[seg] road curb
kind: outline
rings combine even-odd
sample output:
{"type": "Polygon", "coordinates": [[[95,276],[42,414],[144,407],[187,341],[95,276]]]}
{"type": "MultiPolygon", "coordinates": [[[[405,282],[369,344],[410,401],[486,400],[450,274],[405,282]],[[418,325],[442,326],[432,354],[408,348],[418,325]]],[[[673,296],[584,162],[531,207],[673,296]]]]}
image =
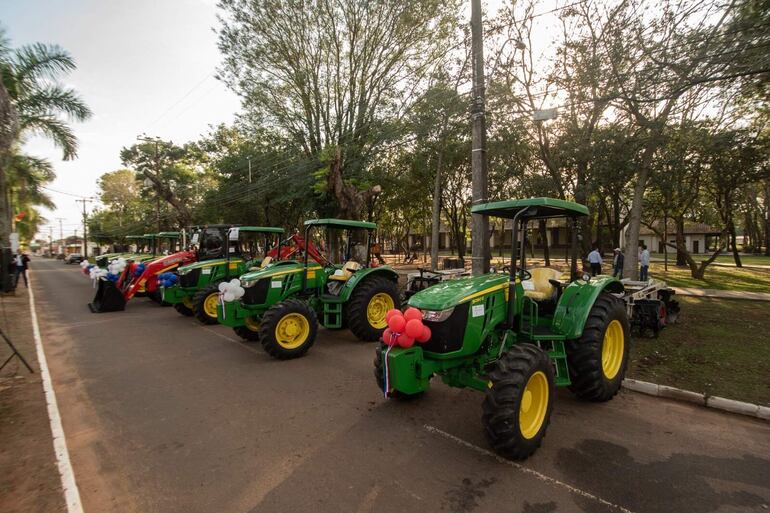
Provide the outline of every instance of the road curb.
{"type": "Polygon", "coordinates": [[[692,403],[706,407],[757,418],[764,420],[770,420],[770,407],[714,396],[703,393],[698,393],[664,385],[631,379],[625,379],[622,383],[623,388],[648,395],[692,403]]]}

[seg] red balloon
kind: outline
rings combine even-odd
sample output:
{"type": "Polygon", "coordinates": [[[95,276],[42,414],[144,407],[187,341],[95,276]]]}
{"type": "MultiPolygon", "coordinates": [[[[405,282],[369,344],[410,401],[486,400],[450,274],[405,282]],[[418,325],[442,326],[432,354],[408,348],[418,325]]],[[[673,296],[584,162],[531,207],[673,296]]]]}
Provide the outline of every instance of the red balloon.
{"type": "Polygon", "coordinates": [[[406,335],[412,338],[416,338],[423,334],[423,325],[421,320],[416,319],[412,319],[407,321],[404,332],[406,335]]]}
{"type": "Polygon", "coordinates": [[[382,341],[387,345],[391,346],[395,344],[391,330],[386,328],[383,333],[382,336],[382,341]]]}
{"type": "Polygon", "coordinates": [[[393,332],[398,333],[402,333],[406,325],[406,320],[403,316],[399,315],[393,315],[388,321],[388,325],[393,332]]]}
{"type": "Polygon", "coordinates": [[[423,316],[422,312],[418,309],[413,307],[409,307],[404,313],[404,317],[405,317],[407,321],[414,319],[422,320],[423,316]]]}
{"type": "Polygon", "coordinates": [[[397,315],[403,315],[401,311],[397,309],[390,309],[386,314],[386,321],[389,321],[392,316],[397,315]]]}
{"type": "Polygon", "coordinates": [[[397,339],[398,345],[403,348],[409,348],[413,346],[414,342],[414,338],[408,336],[404,334],[403,334],[397,337],[397,339]]]}
{"type": "Polygon", "coordinates": [[[416,338],[416,341],[420,343],[424,343],[430,340],[432,334],[430,328],[427,326],[423,325],[423,330],[421,334],[421,335],[416,338]]]}

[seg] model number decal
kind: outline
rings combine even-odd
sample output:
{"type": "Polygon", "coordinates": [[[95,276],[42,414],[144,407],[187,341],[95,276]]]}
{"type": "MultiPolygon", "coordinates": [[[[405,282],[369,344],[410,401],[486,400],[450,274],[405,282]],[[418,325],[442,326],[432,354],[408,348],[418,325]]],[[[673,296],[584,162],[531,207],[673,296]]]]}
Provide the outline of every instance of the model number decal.
{"type": "Polygon", "coordinates": [[[274,288],[281,288],[282,286],[282,281],[271,281],[271,287],[274,288]]]}
{"type": "Polygon", "coordinates": [[[484,304],[480,304],[476,305],[472,305],[472,317],[477,317],[484,316],[485,311],[484,304]]]}

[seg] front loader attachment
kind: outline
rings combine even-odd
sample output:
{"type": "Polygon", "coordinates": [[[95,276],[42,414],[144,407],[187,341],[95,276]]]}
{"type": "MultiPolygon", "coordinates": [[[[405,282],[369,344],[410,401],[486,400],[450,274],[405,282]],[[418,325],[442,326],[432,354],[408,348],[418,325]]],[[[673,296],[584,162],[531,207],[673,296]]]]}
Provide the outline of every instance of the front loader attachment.
{"type": "Polygon", "coordinates": [[[123,293],[112,281],[104,279],[98,279],[98,287],[94,299],[88,305],[90,309],[93,313],[101,313],[117,311],[123,311],[126,305],[126,301],[123,293]]]}

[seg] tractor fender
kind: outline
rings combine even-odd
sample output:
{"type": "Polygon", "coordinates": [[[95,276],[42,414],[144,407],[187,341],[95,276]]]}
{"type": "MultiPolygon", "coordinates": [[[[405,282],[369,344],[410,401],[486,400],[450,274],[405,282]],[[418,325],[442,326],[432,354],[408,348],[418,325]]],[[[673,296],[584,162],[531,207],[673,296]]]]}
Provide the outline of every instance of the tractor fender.
{"type": "Polygon", "coordinates": [[[577,280],[566,287],[559,300],[553,319],[552,326],[557,332],[565,335],[567,339],[578,339],[582,334],[585,323],[594,304],[601,293],[606,291],[615,294],[621,294],[625,291],[623,284],[616,278],[609,276],[593,277],[588,281],[577,280]]]}
{"type": "Polygon", "coordinates": [[[349,299],[356,286],[370,276],[381,276],[397,283],[398,279],[398,274],[392,268],[384,266],[379,267],[361,269],[355,272],[345,283],[343,288],[340,292],[339,296],[345,300],[349,299]]]}

